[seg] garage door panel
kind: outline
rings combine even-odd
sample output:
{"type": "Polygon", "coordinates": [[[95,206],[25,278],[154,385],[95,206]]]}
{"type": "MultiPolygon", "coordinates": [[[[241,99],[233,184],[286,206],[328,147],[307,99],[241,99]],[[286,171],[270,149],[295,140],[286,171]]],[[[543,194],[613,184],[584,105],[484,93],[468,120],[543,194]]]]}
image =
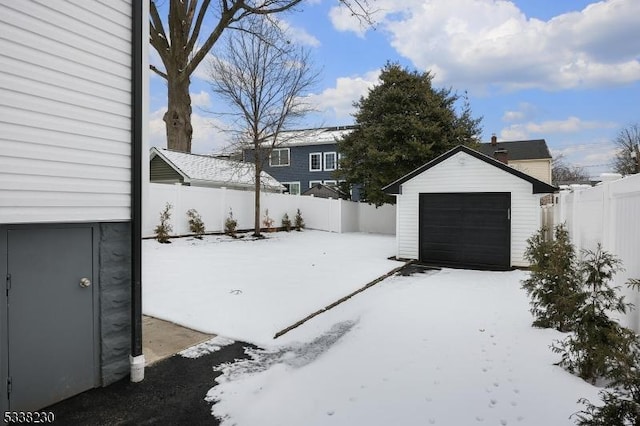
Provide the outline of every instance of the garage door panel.
{"type": "Polygon", "coordinates": [[[510,221],[509,217],[510,201],[510,193],[442,193],[438,194],[420,194],[419,219],[420,261],[446,266],[484,268],[485,269],[507,269],[510,265],[510,221]]]}

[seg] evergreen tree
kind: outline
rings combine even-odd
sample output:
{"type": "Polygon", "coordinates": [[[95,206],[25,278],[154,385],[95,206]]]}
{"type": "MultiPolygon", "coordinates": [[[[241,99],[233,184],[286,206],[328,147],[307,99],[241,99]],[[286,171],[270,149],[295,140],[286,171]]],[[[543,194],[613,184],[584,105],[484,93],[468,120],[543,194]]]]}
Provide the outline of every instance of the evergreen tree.
{"type": "Polygon", "coordinates": [[[450,89],[437,89],[432,86],[433,75],[429,72],[411,71],[393,63],[387,63],[381,72],[380,82],[355,104],[358,110],[355,115],[358,128],[338,142],[338,149],[341,153],[340,169],[336,171],[337,178],[345,181],[350,185],[358,184],[363,186],[362,195],[365,201],[378,205],[394,201],[380,189],[385,186],[459,144],[474,145],[479,140],[481,118],[473,118],[467,97],[456,94],[450,89]],[[461,111],[457,111],[458,101],[462,101],[461,111]]]}
{"type": "Polygon", "coordinates": [[[613,365],[628,356],[636,334],[621,326],[616,320],[609,317],[610,312],[626,313],[632,306],[624,301],[624,296],[619,294],[620,286],[613,287],[609,284],[615,273],[621,269],[620,260],[604,250],[599,245],[595,251],[584,250],[584,258],[580,270],[584,285],[584,303],[577,312],[577,320],[572,334],[564,340],[552,346],[553,351],[562,355],[559,364],[584,379],[595,383],[598,378],[607,378],[611,376],[613,365]]]}
{"type": "Polygon", "coordinates": [[[586,297],[583,291],[579,276],[575,250],[569,239],[569,235],[564,225],[560,224],[554,228],[554,240],[548,241],[544,238],[546,230],[542,229],[528,239],[528,246],[525,252],[525,258],[531,263],[531,272],[529,278],[523,281],[522,285],[531,300],[531,312],[535,319],[533,323],[534,327],[555,328],[562,332],[571,330],[575,322],[577,312],[586,297]]]}

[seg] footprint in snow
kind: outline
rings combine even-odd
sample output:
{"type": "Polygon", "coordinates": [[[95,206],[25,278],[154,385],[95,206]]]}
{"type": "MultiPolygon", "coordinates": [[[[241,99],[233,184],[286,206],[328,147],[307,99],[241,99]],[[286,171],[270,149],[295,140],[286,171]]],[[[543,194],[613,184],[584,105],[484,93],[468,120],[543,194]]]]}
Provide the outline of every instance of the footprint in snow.
{"type": "Polygon", "coordinates": [[[432,402],[432,398],[431,397],[427,397],[425,398],[427,402],[432,402]]]}
{"type": "Polygon", "coordinates": [[[435,424],[436,422],[437,421],[433,418],[430,418],[429,420],[429,424],[435,424]]]}
{"type": "Polygon", "coordinates": [[[516,389],[513,390],[514,393],[519,394],[520,392],[520,390],[516,388],[516,389]]]}
{"type": "Polygon", "coordinates": [[[524,418],[523,416],[518,416],[517,419],[518,422],[520,422],[525,419],[524,418]]]}
{"type": "Polygon", "coordinates": [[[333,411],[328,411],[327,414],[329,416],[333,416],[335,412],[333,411]]]}
{"type": "Polygon", "coordinates": [[[484,418],[480,416],[476,416],[476,421],[481,422],[485,421],[484,420],[484,418]]]}
{"type": "Polygon", "coordinates": [[[518,405],[519,404],[515,401],[511,401],[511,405],[514,406],[514,407],[518,405]]]}
{"type": "Polygon", "coordinates": [[[493,385],[495,387],[499,387],[499,382],[494,382],[493,385]]]}
{"type": "Polygon", "coordinates": [[[499,421],[501,422],[499,423],[503,426],[506,426],[508,424],[507,421],[508,420],[503,419],[499,421]]]}

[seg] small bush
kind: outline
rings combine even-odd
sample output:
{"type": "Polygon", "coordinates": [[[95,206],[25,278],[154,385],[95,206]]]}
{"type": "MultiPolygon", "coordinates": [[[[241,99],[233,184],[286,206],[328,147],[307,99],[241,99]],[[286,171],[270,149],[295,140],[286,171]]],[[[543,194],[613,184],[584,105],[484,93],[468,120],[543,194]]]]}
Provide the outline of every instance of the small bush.
{"type": "Polygon", "coordinates": [[[531,263],[531,272],[528,279],[522,281],[522,286],[530,298],[531,312],[534,317],[533,325],[537,327],[554,328],[564,332],[569,331],[574,327],[576,313],[584,301],[585,296],[582,290],[575,251],[566,229],[563,225],[557,225],[554,230],[554,239],[549,241],[545,238],[546,230],[542,229],[527,240],[528,246],[525,252],[525,258],[531,263]]]}
{"type": "Polygon", "coordinates": [[[281,223],[282,229],[283,227],[286,232],[290,232],[292,228],[292,223],[287,213],[285,213],[282,218],[281,223]]]}
{"type": "Polygon", "coordinates": [[[630,426],[640,424],[640,346],[637,336],[635,336],[626,356],[617,358],[613,361],[610,373],[611,382],[608,389],[599,391],[600,398],[604,404],[595,405],[585,398],[580,399],[579,402],[586,405],[585,409],[573,415],[580,426],[630,426]]]}
{"type": "Polygon", "coordinates": [[[267,230],[270,231],[272,230],[274,224],[274,220],[269,216],[269,212],[267,208],[265,211],[265,216],[262,223],[267,230]]]}
{"type": "Polygon", "coordinates": [[[156,240],[161,243],[170,243],[169,238],[170,234],[173,230],[172,226],[170,222],[171,216],[171,210],[173,206],[169,203],[166,203],[164,210],[160,214],[160,224],[156,226],[155,230],[156,236],[156,240]]]}
{"type": "Polygon", "coordinates": [[[195,209],[189,209],[187,213],[189,225],[191,232],[195,234],[195,238],[202,239],[205,232],[205,227],[200,215],[195,209]]]}
{"type": "Polygon", "coordinates": [[[228,217],[226,218],[224,226],[224,230],[225,234],[234,237],[236,236],[237,226],[237,220],[235,220],[233,216],[232,209],[230,208],[228,217]]]}
{"type": "Polygon", "coordinates": [[[297,231],[301,231],[305,226],[305,225],[300,209],[297,209],[297,211],[296,215],[294,219],[294,226],[296,230],[297,231]]]}

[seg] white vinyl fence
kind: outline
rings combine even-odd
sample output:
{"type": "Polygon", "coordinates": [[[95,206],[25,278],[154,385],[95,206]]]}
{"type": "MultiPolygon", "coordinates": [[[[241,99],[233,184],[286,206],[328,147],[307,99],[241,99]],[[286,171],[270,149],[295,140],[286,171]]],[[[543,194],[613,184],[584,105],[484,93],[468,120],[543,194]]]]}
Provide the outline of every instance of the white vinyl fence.
{"type": "Polygon", "coordinates": [[[565,223],[575,246],[578,251],[584,249],[595,250],[599,242],[603,249],[617,256],[623,263],[625,270],[616,275],[615,284],[624,288],[627,301],[635,304],[637,308],[623,319],[623,324],[640,332],[640,293],[627,289],[625,284],[629,278],[640,278],[640,175],[634,175],[621,179],[603,183],[595,187],[575,187],[570,191],[561,191],[557,196],[553,220],[555,224],[565,223]]]}
{"type": "MultiPolygon", "coordinates": [[[[171,220],[173,231],[172,235],[186,235],[190,233],[186,212],[190,209],[195,209],[201,216],[206,228],[206,232],[223,232],[225,221],[231,210],[238,223],[238,229],[243,230],[253,229],[254,217],[254,192],[220,188],[210,188],[150,183],[149,188],[148,204],[144,211],[143,236],[148,237],[154,236],[154,229],[159,223],[159,217],[167,202],[173,206],[171,220]]],[[[286,212],[293,223],[297,209],[300,209],[306,228],[340,233],[349,232],[368,232],[395,235],[395,219],[396,213],[394,205],[384,205],[378,208],[372,205],[342,200],[326,199],[304,196],[262,192],[261,197],[261,221],[265,216],[267,208],[276,228],[280,226],[282,217],[286,212]]]]}

